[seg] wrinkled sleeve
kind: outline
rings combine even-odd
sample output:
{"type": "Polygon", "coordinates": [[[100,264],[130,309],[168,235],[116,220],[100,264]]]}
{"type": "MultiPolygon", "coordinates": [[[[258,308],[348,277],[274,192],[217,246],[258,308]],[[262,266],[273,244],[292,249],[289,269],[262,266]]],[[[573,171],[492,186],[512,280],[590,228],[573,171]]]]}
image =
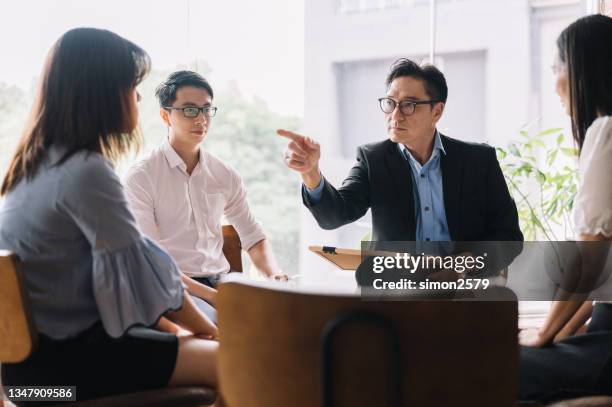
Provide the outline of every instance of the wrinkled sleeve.
{"type": "Polygon", "coordinates": [[[141,234],[129,209],[123,188],[110,163],[100,155],[92,154],[84,162],[83,169],[65,174],[58,204],[66,215],[72,218],[91,246],[93,262],[92,267],[93,291],[102,323],[110,336],[119,337],[134,325],[151,326],[167,311],[179,309],[183,301],[183,287],[178,269],[172,258],[154,242],[141,234]]]}
{"type": "Polygon", "coordinates": [[[153,186],[145,169],[134,165],[128,172],[124,180],[125,190],[130,209],[136,220],[141,231],[146,235],[157,241],[161,240],[160,239],[159,229],[155,219],[155,209],[153,195],[154,197],[153,186]]]}
{"type": "Polygon", "coordinates": [[[310,195],[305,190],[302,186],[302,197],[303,203],[313,215],[320,227],[326,230],[331,230],[355,221],[365,215],[371,204],[370,171],[365,146],[357,147],[357,155],[356,162],[343,182],[341,187],[337,189],[322,176],[322,189],[319,202],[315,202],[310,199],[310,195]]]}
{"type": "Polygon", "coordinates": [[[224,209],[224,213],[229,222],[235,227],[241,240],[243,249],[247,252],[253,245],[266,238],[262,227],[255,219],[248,205],[246,197],[246,189],[240,178],[236,172],[232,170],[231,175],[231,184],[232,186],[229,198],[224,209]]]}
{"type": "Polygon", "coordinates": [[[93,279],[94,293],[104,327],[111,336],[118,337],[131,327],[137,325],[151,326],[166,312],[179,309],[183,301],[183,289],[178,276],[178,268],[168,254],[149,238],[144,237],[128,246],[114,251],[103,250],[93,251],[93,279]]]}
{"type": "Polygon", "coordinates": [[[587,133],[580,158],[580,182],[574,202],[573,217],[575,229],[578,234],[612,236],[612,183],[610,179],[612,172],[612,120],[605,118],[596,120],[587,133]]]}

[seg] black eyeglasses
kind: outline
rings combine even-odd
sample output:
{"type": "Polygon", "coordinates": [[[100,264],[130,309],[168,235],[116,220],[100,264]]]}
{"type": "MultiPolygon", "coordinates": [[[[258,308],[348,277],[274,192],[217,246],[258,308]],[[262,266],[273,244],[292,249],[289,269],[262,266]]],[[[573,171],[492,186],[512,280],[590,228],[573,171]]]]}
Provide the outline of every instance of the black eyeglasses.
{"type": "Polygon", "coordinates": [[[173,110],[181,110],[184,116],[188,118],[193,118],[197,117],[200,111],[201,111],[204,116],[209,118],[215,116],[217,111],[217,107],[209,106],[202,107],[190,106],[181,108],[169,106],[168,107],[164,107],[164,109],[173,110]]]}
{"type": "Polygon", "coordinates": [[[398,104],[399,108],[402,114],[407,116],[412,115],[415,111],[417,105],[426,104],[432,104],[440,102],[439,100],[432,100],[418,101],[404,100],[400,102],[397,102],[391,98],[386,97],[378,99],[381,109],[384,113],[388,114],[392,114],[398,104]]]}

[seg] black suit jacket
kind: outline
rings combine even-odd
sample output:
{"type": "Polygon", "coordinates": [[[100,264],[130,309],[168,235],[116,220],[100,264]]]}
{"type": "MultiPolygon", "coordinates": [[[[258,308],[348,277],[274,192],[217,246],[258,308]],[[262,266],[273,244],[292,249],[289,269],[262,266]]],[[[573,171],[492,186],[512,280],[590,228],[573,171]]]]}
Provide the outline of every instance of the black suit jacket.
{"type": "MultiPolygon", "coordinates": [[[[372,241],[415,241],[416,221],[412,176],[410,169],[395,143],[389,140],[360,146],[357,151],[357,161],[338,190],[325,179],[321,200],[315,204],[311,203],[304,188],[302,194],[304,203],[314,216],[320,226],[325,229],[334,229],[361,218],[371,207],[373,228],[372,241]]],[[[446,154],[441,153],[444,203],[450,235],[453,241],[523,241],[523,236],[520,230],[516,206],[510,195],[493,147],[483,144],[468,143],[440,135],[446,154]]]]}

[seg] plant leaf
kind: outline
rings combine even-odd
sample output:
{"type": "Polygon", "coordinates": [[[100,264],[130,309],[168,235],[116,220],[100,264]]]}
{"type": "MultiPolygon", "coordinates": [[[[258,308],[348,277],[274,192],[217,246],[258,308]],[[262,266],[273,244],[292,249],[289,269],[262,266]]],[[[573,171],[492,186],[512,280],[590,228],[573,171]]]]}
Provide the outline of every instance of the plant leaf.
{"type": "Polygon", "coordinates": [[[564,134],[562,132],[557,138],[557,145],[561,145],[565,138],[564,134]]]}
{"type": "Polygon", "coordinates": [[[511,153],[511,154],[517,157],[521,157],[521,153],[520,152],[515,144],[511,144],[509,145],[509,149],[511,153]]]}
{"type": "Polygon", "coordinates": [[[573,148],[560,148],[561,152],[565,155],[573,158],[578,156],[578,152],[577,149],[573,148]]]}
{"type": "Polygon", "coordinates": [[[562,128],[550,128],[542,131],[537,134],[539,136],[544,136],[558,133],[564,129],[562,128]]]}

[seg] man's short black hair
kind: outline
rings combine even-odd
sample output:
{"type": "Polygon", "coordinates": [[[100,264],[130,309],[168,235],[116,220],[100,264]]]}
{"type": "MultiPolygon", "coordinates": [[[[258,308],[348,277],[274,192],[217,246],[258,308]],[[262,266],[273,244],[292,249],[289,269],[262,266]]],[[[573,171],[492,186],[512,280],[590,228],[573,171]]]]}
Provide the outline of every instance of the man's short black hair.
{"type": "Polygon", "coordinates": [[[448,90],[446,80],[442,72],[433,65],[425,65],[421,66],[410,59],[402,58],[396,61],[391,65],[390,72],[386,79],[386,85],[388,89],[392,82],[395,78],[407,76],[419,79],[423,81],[425,86],[425,90],[431,99],[445,103],[448,95],[448,90]]]}
{"type": "Polygon", "coordinates": [[[206,90],[212,98],[214,97],[212,88],[207,80],[202,76],[195,72],[186,70],[182,70],[171,73],[166,80],[157,87],[155,93],[161,107],[171,106],[176,99],[176,93],[181,87],[190,86],[206,90]]]}

